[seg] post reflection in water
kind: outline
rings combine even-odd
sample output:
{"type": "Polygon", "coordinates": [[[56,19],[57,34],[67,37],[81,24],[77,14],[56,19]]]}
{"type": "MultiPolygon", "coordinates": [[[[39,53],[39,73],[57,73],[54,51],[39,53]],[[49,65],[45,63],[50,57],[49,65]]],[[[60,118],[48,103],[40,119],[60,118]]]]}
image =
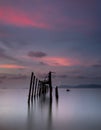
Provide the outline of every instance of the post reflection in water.
{"type": "Polygon", "coordinates": [[[57,108],[58,106],[59,95],[58,92],[58,87],[56,87],[55,89],[55,93],[56,103],[57,108]]]}
{"type": "MultiPolygon", "coordinates": [[[[40,98],[36,98],[31,104],[28,104],[28,110],[27,125],[27,130],[34,130],[32,129],[37,130],[43,129],[46,130],[50,130],[54,129],[52,127],[52,106],[53,100],[51,96],[50,98],[44,95],[43,94],[40,98]]],[[[58,106],[58,98],[56,98],[56,106],[58,106]]]]}
{"type": "Polygon", "coordinates": [[[48,125],[48,129],[51,130],[52,128],[52,97],[50,97],[49,104],[49,113],[47,125],[48,125]]]}
{"type": "Polygon", "coordinates": [[[33,98],[33,102],[30,101],[31,104],[28,105],[26,102],[26,96],[27,92],[23,90],[0,90],[0,130],[101,130],[101,89],[71,89],[71,92],[67,93],[65,89],[58,89],[59,91],[59,96],[57,99],[53,90],[53,97],[49,99],[49,93],[47,93],[46,97],[43,95],[33,98]]]}
{"type": "Polygon", "coordinates": [[[32,120],[33,116],[32,117],[33,109],[33,102],[30,103],[32,104],[28,104],[28,111],[27,124],[27,130],[32,130],[33,129],[32,127],[33,121],[32,123],[33,118],[32,120]]]}

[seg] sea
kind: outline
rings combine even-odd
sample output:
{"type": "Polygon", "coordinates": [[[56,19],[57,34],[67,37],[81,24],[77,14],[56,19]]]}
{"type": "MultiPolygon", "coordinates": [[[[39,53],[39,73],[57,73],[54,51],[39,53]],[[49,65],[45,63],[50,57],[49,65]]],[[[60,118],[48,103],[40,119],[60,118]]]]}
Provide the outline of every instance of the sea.
{"type": "Polygon", "coordinates": [[[70,91],[66,91],[66,88],[62,89],[63,88],[59,88],[58,91],[58,99],[55,94],[55,90],[54,88],[52,94],[52,98],[51,99],[49,93],[45,94],[47,95],[37,96],[33,98],[33,102],[29,102],[31,103],[29,105],[27,101],[28,99],[28,89],[0,89],[0,130],[101,130],[101,90],[100,88],[96,89],[92,88],[94,89],[89,88],[89,89],[85,88],[79,89],[81,88],[70,88],[70,91]]]}

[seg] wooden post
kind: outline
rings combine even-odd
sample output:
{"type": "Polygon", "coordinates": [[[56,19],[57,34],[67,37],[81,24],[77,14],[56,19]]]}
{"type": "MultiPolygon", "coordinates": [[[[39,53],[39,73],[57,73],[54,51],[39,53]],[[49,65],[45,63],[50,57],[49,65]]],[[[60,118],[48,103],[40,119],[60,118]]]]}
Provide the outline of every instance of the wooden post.
{"type": "Polygon", "coordinates": [[[42,82],[40,80],[40,85],[39,96],[41,96],[42,92],[42,82]]]}
{"type": "Polygon", "coordinates": [[[35,77],[34,75],[33,82],[32,91],[31,100],[33,103],[33,96],[35,83],[35,77]]]}
{"type": "Polygon", "coordinates": [[[44,94],[44,84],[42,82],[42,94],[44,94]]]}
{"type": "Polygon", "coordinates": [[[43,83],[43,95],[45,95],[45,85],[43,83]]]}
{"type": "Polygon", "coordinates": [[[34,73],[32,71],[31,76],[30,85],[28,98],[28,103],[30,103],[31,93],[32,85],[33,77],[34,73]]]}
{"type": "Polygon", "coordinates": [[[38,82],[37,93],[37,97],[39,95],[40,83],[40,79],[38,82]]]}
{"type": "Polygon", "coordinates": [[[46,93],[46,84],[45,86],[45,95],[46,93]]]}
{"type": "Polygon", "coordinates": [[[34,94],[34,96],[35,98],[36,94],[37,82],[38,81],[36,77],[35,89],[34,94]]]}
{"type": "Polygon", "coordinates": [[[41,95],[41,83],[40,81],[39,92],[39,98],[41,95]]]}
{"type": "Polygon", "coordinates": [[[49,87],[50,86],[46,85],[46,93],[48,93],[49,87]]]}
{"type": "Polygon", "coordinates": [[[48,75],[49,80],[49,84],[50,92],[50,99],[52,96],[52,81],[51,76],[52,72],[49,72],[49,77],[48,75]]]}

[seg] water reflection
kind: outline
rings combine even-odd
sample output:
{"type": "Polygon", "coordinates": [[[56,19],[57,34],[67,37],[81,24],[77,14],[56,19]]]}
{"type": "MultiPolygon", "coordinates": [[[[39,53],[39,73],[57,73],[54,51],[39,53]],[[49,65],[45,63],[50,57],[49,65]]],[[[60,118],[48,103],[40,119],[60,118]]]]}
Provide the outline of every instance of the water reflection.
{"type": "MultiPolygon", "coordinates": [[[[28,122],[27,130],[33,130],[31,129],[38,130],[42,129],[47,130],[52,130],[52,108],[53,100],[52,96],[51,98],[44,95],[42,95],[42,96],[38,98],[38,97],[34,99],[32,103],[30,104],[28,104],[28,111],[27,124],[28,122]]],[[[58,108],[58,98],[56,98],[56,105],[58,108]]]]}
{"type": "Polygon", "coordinates": [[[68,94],[65,90],[59,89],[59,97],[57,98],[56,94],[55,96],[55,91],[53,91],[53,97],[49,99],[49,95],[34,98],[32,103],[28,106],[27,101],[26,103],[27,97],[27,90],[1,90],[0,97],[0,130],[51,130],[101,130],[101,89],[93,89],[95,90],[89,89],[72,89],[68,94]]]}
{"type": "Polygon", "coordinates": [[[28,104],[28,118],[27,122],[28,120],[28,124],[27,128],[28,130],[32,130],[32,119],[33,107],[33,102],[30,106],[30,104],[28,104]]]}
{"type": "Polygon", "coordinates": [[[49,101],[49,109],[48,120],[48,124],[47,122],[48,125],[48,129],[51,130],[52,126],[52,96],[49,101]]]}

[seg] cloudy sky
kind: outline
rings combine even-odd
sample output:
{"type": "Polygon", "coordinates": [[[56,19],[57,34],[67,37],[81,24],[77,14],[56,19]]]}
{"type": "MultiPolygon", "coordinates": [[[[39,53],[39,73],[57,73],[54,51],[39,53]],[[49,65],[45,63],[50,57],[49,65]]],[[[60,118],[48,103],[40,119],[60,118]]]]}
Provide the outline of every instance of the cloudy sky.
{"type": "Polygon", "coordinates": [[[42,77],[42,75],[48,73],[51,69],[51,71],[55,72],[54,77],[54,81],[57,84],[73,84],[96,83],[101,83],[101,24],[101,6],[101,2],[98,0],[0,0],[0,82],[1,84],[5,82],[5,79],[11,82],[25,79],[30,75],[31,71],[34,71],[38,77],[42,77]]]}

